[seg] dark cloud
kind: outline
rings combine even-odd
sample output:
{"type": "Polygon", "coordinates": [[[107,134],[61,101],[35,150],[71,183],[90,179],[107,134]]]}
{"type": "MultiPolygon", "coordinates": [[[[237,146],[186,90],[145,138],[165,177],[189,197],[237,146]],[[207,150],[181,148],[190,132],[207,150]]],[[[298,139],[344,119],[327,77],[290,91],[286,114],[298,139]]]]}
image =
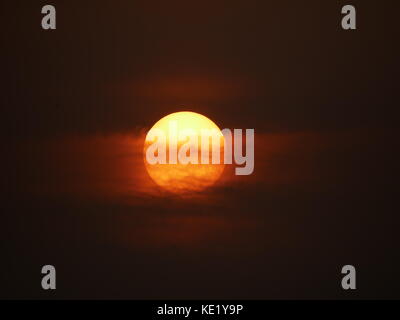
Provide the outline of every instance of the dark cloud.
{"type": "Polygon", "coordinates": [[[4,201],[5,213],[2,228],[6,249],[4,255],[10,258],[4,265],[11,280],[20,277],[22,284],[17,292],[10,279],[5,281],[3,296],[43,297],[36,288],[34,266],[50,260],[58,266],[63,288],[57,295],[61,298],[206,298],[341,298],[343,293],[337,284],[339,276],[338,266],[351,262],[360,268],[362,276],[370,281],[368,289],[360,290],[357,297],[393,297],[400,284],[391,273],[399,266],[395,256],[397,241],[394,186],[391,180],[399,158],[381,158],[382,151],[394,145],[395,141],[391,131],[359,132],[349,131],[318,135],[308,133],[260,135],[256,137],[256,170],[254,176],[244,177],[232,176],[233,167],[228,168],[221,182],[213,188],[192,197],[171,196],[156,188],[144,171],[141,150],[142,137],[118,135],[56,140],[29,144],[36,156],[25,159],[18,172],[17,187],[26,187],[4,201]],[[16,251],[19,255],[11,258],[16,251]]]}

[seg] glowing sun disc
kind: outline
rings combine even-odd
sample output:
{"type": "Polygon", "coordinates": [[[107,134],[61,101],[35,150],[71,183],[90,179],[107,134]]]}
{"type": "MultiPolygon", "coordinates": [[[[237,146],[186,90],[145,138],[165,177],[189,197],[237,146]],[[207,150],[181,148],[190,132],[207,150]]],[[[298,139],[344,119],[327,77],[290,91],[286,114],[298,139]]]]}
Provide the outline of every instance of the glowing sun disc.
{"type": "MultiPolygon", "coordinates": [[[[170,192],[179,194],[195,192],[201,191],[213,185],[220,177],[224,169],[223,159],[221,159],[220,164],[205,164],[200,162],[196,164],[191,163],[187,164],[178,163],[174,164],[169,163],[163,164],[149,164],[146,158],[146,151],[152,141],[147,134],[144,147],[144,159],[146,168],[148,173],[151,178],[157,185],[170,192]]],[[[202,130],[214,130],[220,140],[220,148],[223,149],[223,136],[221,131],[215,123],[203,115],[193,112],[184,111],[170,114],[159,120],[151,129],[156,129],[160,130],[165,134],[167,147],[169,147],[170,122],[174,122],[177,127],[178,134],[187,130],[192,130],[200,137],[202,130]]],[[[201,154],[201,141],[197,144],[198,154],[201,154]]],[[[178,140],[178,147],[182,145],[184,141],[178,140]]]]}

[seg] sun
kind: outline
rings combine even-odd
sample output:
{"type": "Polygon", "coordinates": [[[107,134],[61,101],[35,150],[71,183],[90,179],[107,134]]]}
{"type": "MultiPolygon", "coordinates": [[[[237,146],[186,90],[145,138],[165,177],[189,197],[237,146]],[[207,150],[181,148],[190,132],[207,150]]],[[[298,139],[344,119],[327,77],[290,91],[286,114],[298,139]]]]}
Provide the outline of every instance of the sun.
{"type": "Polygon", "coordinates": [[[147,171],[149,175],[156,184],[165,190],[177,194],[181,194],[197,192],[201,191],[215,184],[219,179],[224,169],[223,161],[216,163],[212,159],[212,147],[211,145],[214,140],[219,142],[217,149],[221,154],[224,144],[223,134],[216,124],[208,118],[198,113],[186,111],[169,114],[156,122],[149,132],[146,137],[144,148],[144,159],[147,171]],[[166,163],[160,163],[150,164],[146,157],[146,152],[151,145],[156,140],[150,134],[152,130],[156,130],[165,136],[166,152],[165,151],[166,163]],[[183,163],[178,160],[175,164],[172,160],[174,156],[181,159],[173,153],[175,144],[178,154],[186,156],[190,153],[192,161],[187,163],[183,163]],[[202,134],[205,130],[212,133],[207,140],[202,138],[202,134]],[[208,150],[209,152],[209,161],[205,161],[206,157],[202,155],[208,150]],[[171,134],[173,128],[177,138],[171,134]],[[195,139],[190,139],[194,136],[198,137],[195,139]],[[191,132],[190,138],[187,132],[191,132]]]}

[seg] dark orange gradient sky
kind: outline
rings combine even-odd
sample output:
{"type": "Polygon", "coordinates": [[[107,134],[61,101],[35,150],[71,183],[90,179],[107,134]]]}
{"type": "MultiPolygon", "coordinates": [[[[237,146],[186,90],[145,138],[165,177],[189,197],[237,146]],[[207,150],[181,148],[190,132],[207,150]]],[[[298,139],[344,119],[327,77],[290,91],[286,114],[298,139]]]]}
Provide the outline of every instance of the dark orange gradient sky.
{"type": "Polygon", "coordinates": [[[347,1],[191,1],[51,1],[57,8],[58,23],[56,32],[43,32],[40,26],[42,0],[19,1],[2,2],[0,13],[0,31],[4,44],[0,53],[1,68],[0,127],[2,154],[0,241],[2,258],[0,273],[0,298],[47,298],[37,284],[41,266],[50,263],[56,265],[60,283],[54,298],[164,298],[219,299],[240,298],[347,298],[339,285],[341,265],[356,264],[362,283],[353,297],[376,298],[399,298],[400,285],[398,194],[399,169],[398,126],[400,56],[398,16],[399,2],[394,0],[370,1],[352,0],[358,11],[358,30],[347,33],[340,28],[340,9],[347,1]],[[252,176],[236,177],[228,167],[218,184],[194,196],[173,196],[158,188],[148,176],[143,164],[143,142],[147,130],[163,116],[180,110],[190,110],[207,116],[221,128],[255,129],[255,170],[252,176]]]}

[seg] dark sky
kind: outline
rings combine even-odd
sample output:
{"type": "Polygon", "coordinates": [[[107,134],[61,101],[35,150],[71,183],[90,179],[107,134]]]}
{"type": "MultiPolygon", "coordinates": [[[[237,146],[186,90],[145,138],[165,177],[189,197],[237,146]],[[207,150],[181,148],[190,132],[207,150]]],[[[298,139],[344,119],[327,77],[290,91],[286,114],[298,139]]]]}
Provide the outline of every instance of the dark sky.
{"type": "Polygon", "coordinates": [[[398,195],[398,124],[400,57],[398,14],[400,10],[399,1],[351,1],[357,8],[357,31],[345,31],[340,28],[341,7],[350,2],[333,0],[275,1],[50,1],[57,9],[57,31],[41,30],[41,8],[49,1],[2,1],[0,5],[1,37],[1,101],[2,181],[0,298],[400,298],[400,281],[398,195]],[[219,185],[194,198],[186,199],[164,195],[148,180],[141,157],[143,136],[147,129],[164,115],[179,110],[191,110],[208,116],[222,128],[254,128],[256,132],[256,168],[253,176],[237,178],[227,172],[219,185]],[[57,269],[58,290],[44,293],[40,286],[40,269],[43,264],[54,264],[57,269]],[[340,286],[341,266],[354,264],[358,272],[358,291],[344,293],[340,286]]]}

